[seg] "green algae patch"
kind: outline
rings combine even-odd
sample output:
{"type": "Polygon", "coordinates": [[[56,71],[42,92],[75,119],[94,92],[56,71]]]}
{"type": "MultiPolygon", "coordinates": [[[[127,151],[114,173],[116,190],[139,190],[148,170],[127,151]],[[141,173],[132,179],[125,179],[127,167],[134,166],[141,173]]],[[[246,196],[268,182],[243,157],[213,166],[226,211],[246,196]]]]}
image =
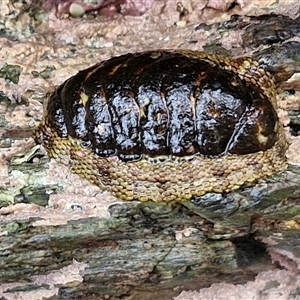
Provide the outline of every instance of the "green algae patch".
{"type": "Polygon", "coordinates": [[[4,64],[2,68],[0,70],[0,77],[5,79],[7,81],[16,84],[19,82],[19,77],[23,69],[21,66],[16,65],[4,64]]]}
{"type": "Polygon", "coordinates": [[[14,203],[14,196],[8,191],[0,190],[0,207],[4,207],[14,203]]]}

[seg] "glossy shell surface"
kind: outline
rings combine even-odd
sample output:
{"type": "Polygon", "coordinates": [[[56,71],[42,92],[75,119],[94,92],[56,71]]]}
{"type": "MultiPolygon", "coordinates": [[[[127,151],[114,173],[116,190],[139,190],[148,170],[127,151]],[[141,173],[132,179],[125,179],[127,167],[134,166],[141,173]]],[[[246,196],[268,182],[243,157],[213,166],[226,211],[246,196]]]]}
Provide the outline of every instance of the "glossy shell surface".
{"type": "Polygon", "coordinates": [[[184,200],[210,192],[228,192],[237,188],[243,184],[273,173],[284,168],[286,143],[282,127],[279,122],[276,110],[276,91],[272,77],[250,58],[230,59],[211,55],[206,53],[183,50],[159,50],[125,55],[113,58],[81,71],[57,88],[49,97],[43,120],[36,131],[36,140],[43,144],[49,155],[69,164],[74,172],[125,200],[158,201],[184,200]]]}

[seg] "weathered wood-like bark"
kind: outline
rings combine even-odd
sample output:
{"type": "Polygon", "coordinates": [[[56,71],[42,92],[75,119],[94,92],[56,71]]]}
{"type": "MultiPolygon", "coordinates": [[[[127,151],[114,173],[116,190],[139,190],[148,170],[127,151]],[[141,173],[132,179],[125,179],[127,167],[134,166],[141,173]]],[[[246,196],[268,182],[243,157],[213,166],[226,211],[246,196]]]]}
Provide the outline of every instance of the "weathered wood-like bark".
{"type": "MultiPolygon", "coordinates": [[[[180,283],[181,289],[188,287],[191,281],[200,278],[196,288],[214,282],[216,276],[222,274],[239,274],[239,282],[247,281],[250,271],[240,275],[241,270],[251,262],[253,250],[257,252],[256,260],[263,255],[264,245],[255,241],[256,233],[259,229],[259,237],[266,231],[269,235],[274,231],[286,234],[295,232],[296,225],[292,226],[290,222],[300,214],[300,202],[299,170],[294,168],[285,172],[273,180],[284,183],[270,183],[221,197],[217,195],[198,200],[196,206],[193,202],[164,204],[144,203],[134,202],[114,205],[109,208],[111,218],[91,218],[72,221],[65,225],[55,226],[38,226],[35,220],[31,219],[1,223],[1,232],[5,233],[0,238],[0,271],[0,281],[5,283],[47,273],[72,264],[73,260],[86,264],[80,274],[84,279],[82,283],[69,283],[60,287],[61,297],[82,298],[94,295],[98,297],[108,295],[116,297],[131,294],[135,289],[145,287],[146,292],[166,285],[171,288],[180,283]]],[[[24,283],[22,289],[41,288],[45,287],[24,283]]],[[[265,268],[270,268],[267,260],[265,268]]],[[[171,299],[169,294],[165,299],[171,299]]]]}

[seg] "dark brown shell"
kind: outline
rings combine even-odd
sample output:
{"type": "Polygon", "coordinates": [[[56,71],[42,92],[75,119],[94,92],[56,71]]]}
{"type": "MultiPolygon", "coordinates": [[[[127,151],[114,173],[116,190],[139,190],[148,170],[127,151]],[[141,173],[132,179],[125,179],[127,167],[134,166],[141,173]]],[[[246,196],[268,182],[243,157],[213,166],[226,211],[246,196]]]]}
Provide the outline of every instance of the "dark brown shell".
{"type": "Polygon", "coordinates": [[[113,58],[80,72],[65,82],[51,95],[47,108],[47,119],[60,137],[70,137],[82,140],[83,146],[92,148],[93,152],[102,157],[115,155],[125,161],[138,160],[145,154],[152,157],[162,155],[185,156],[191,155],[218,156],[228,154],[237,154],[242,155],[266,150],[272,147],[278,139],[278,119],[274,105],[257,82],[244,78],[234,67],[230,68],[223,62],[218,63],[208,56],[201,57],[188,55],[184,52],[174,51],[159,51],[124,55],[113,58]]]}

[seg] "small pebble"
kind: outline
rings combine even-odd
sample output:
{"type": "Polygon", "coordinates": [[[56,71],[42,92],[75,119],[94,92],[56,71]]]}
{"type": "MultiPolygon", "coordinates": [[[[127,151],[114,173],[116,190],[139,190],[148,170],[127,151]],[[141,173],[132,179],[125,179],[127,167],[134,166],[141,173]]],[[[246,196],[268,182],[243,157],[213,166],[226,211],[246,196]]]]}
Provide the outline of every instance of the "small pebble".
{"type": "Polygon", "coordinates": [[[70,5],[69,12],[72,17],[79,17],[83,16],[85,12],[84,8],[80,5],[76,3],[73,3],[70,5]]]}
{"type": "Polygon", "coordinates": [[[185,27],[187,22],[184,20],[179,20],[181,21],[177,21],[176,24],[177,27],[185,27]]]}

